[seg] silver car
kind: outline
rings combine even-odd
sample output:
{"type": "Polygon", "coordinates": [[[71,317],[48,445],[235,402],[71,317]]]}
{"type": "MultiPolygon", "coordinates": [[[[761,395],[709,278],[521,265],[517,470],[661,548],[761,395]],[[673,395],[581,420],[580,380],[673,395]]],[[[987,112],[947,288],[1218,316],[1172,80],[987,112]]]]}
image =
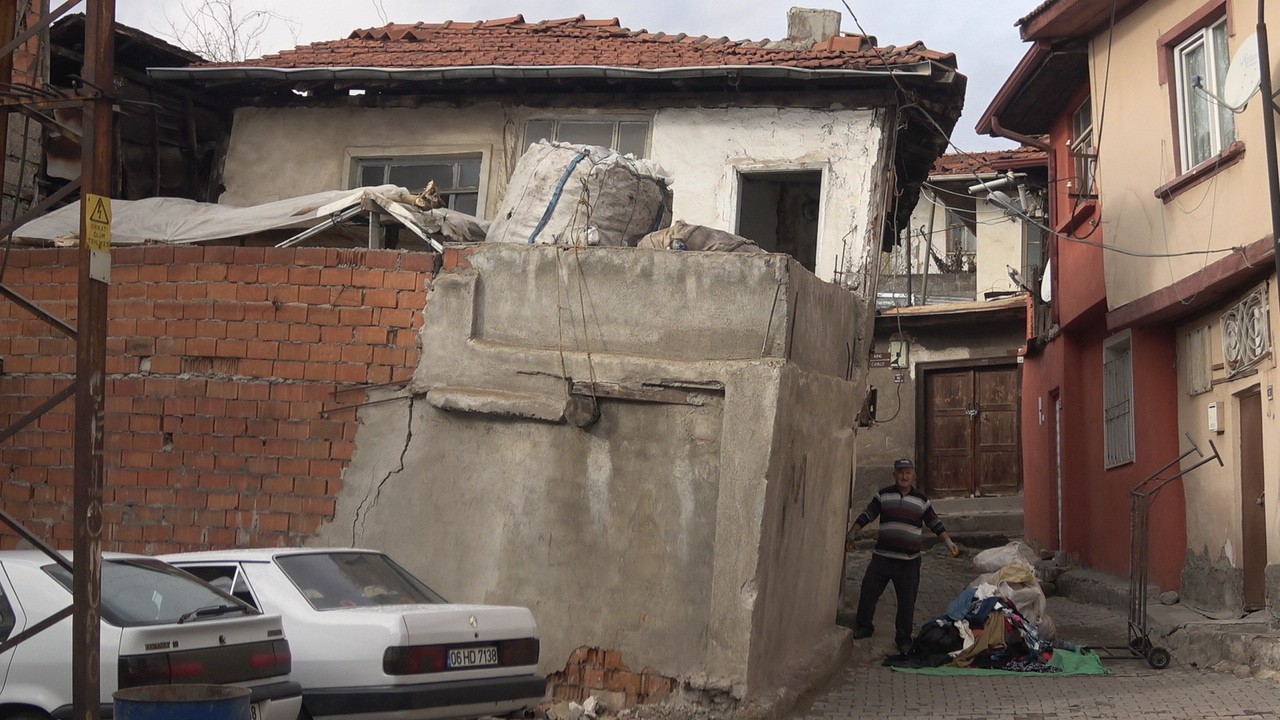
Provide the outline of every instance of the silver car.
{"type": "Polygon", "coordinates": [[[269,613],[280,615],[294,651],[293,677],[303,685],[304,713],[317,720],[435,720],[509,714],[532,708],[545,698],[545,679],[537,674],[539,635],[532,613],[524,607],[451,604],[384,554],[370,550],[277,548],[215,551],[160,556],[269,613]]]}
{"type": "MultiPolygon", "coordinates": [[[[103,555],[101,586],[101,710],[103,717],[112,717],[112,694],[118,689],[161,684],[232,684],[250,688],[252,720],[295,720],[301,706],[301,687],[290,678],[291,654],[279,617],[265,614],[173,567],[152,558],[107,553],[103,555]]],[[[0,655],[0,717],[25,720],[68,719],[72,717],[72,621],[69,616],[0,655]]],[[[68,606],[72,601],[72,573],[39,551],[0,551],[0,640],[6,640],[68,606]]]]}

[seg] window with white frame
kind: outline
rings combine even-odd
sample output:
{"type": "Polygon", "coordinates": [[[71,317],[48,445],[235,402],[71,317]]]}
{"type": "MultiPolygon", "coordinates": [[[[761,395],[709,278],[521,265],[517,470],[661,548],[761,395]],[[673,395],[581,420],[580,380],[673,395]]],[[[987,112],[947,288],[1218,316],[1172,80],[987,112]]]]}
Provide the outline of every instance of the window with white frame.
{"type": "Polygon", "coordinates": [[[1188,395],[1193,396],[1212,390],[1212,374],[1210,354],[1210,330],[1208,326],[1202,326],[1183,334],[1178,360],[1184,386],[1188,395]]]}
{"type": "Polygon", "coordinates": [[[433,180],[445,207],[471,215],[477,216],[482,157],[480,153],[457,155],[435,155],[359,157],[353,159],[352,184],[355,188],[391,184],[400,186],[415,194],[421,192],[433,180]]]}
{"type": "Polygon", "coordinates": [[[1234,115],[1228,107],[1213,100],[1211,96],[1222,96],[1229,59],[1226,18],[1223,18],[1195,32],[1177,45],[1173,50],[1176,86],[1178,132],[1181,143],[1181,170],[1186,171],[1223,152],[1235,138],[1234,115]]]}
{"type": "Polygon", "coordinates": [[[539,118],[528,121],[525,128],[526,146],[541,139],[611,148],[620,153],[642,158],[646,155],[650,121],[646,119],[567,118],[539,118]]]}
{"type": "Polygon", "coordinates": [[[1096,155],[1093,145],[1093,129],[1091,99],[1087,98],[1072,115],[1072,137],[1070,145],[1070,152],[1073,161],[1074,175],[1071,194],[1077,197],[1088,198],[1096,197],[1096,155]]]}
{"type": "Polygon", "coordinates": [[[1103,348],[1103,389],[1105,464],[1109,469],[1135,460],[1134,403],[1132,368],[1132,347],[1130,334],[1126,332],[1105,340],[1103,348]]]}

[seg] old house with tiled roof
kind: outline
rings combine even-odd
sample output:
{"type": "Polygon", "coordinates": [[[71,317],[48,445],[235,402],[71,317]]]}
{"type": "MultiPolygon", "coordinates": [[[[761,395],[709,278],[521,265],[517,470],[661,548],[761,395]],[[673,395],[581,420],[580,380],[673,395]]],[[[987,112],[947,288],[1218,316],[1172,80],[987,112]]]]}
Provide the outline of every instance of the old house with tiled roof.
{"type": "Polygon", "coordinates": [[[234,111],[235,120],[225,163],[221,203],[254,204],[292,194],[385,182],[413,186],[435,178],[450,205],[488,219],[498,205],[516,161],[529,144],[541,138],[610,146],[660,163],[675,178],[674,218],[744,234],[768,250],[786,251],[822,278],[866,290],[868,260],[895,241],[961,107],[966,79],[956,71],[954,55],[932,51],[920,44],[876,47],[870,38],[841,34],[835,11],[797,11],[784,41],[744,41],[632,30],[611,19],[571,18],[528,23],[523,16],[477,22],[390,24],[248,61],[151,70],[152,77],[216,91],[234,111]]]}

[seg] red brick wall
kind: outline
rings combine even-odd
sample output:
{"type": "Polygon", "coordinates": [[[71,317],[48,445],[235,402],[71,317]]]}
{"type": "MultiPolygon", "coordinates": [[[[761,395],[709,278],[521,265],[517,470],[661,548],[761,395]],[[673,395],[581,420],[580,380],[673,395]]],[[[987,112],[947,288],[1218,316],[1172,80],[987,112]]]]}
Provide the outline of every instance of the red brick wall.
{"type": "MultiPolygon", "coordinates": [[[[434,258],[432,254],[360,249],[205,247],[123,248],[113,251],[107,354],[104,549],[151,553],[237,546],[298,545],[333,515],[343,473],[354,451],[357,405],[367,399],[367,386],[408,380],[417,364],[425,291],[434,258]]],[[[56,547],[70,547],[73,488],[73,400],[67,400],[0,446],[0,505],[56,547]]],[[[74,342],[0,296],[0,428],[6,428],[72,381],[75,370],[74,342]]],[[[19,249],[10,252],[1,282],[72,326],[76,325],[77,255],[75,250],[19,249]]],[[[6,528],[0,531],[0,547],[14,547],[19,538],[6,528]]]]}

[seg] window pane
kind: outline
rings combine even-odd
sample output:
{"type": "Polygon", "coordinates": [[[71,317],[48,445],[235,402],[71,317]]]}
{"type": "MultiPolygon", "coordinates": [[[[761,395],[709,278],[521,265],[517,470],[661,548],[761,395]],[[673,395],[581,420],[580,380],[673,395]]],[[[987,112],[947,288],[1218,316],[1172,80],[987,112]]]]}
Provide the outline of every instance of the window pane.
{"type": "Polygon", "coordinates": [[[1194,77],[1205,78],[1207,66],[1205,48],[1202,42],[1184,50],[1181,57],[1181,64],[1186,126],[1182,128],[1186,139],[1188,169],[1213,155],[1210,112],[1209,99],[1192,85],[1194,77]]]}
{"type": "Polygon", "coordinates": [[[613,137],[614,123],[610,122],[590,121],[560,121],[556,140],[579,144],[594,145],[609,148],[613,148],[613,137]]]}
{"type": "Polygon", "coordinates": [[[463,160],[458,163],[459,173],[459,178],[457,187],[464,188],[478,188],[480,183],[480,174],[481,162],[479,158],[469,160],[463,160]]]}
{"type": "Polygon", "coordinates": [[[619,122],[618,127],[618,144],[617,151],[626,154],[631,154],[639,158],[645,156],[645,147],[648,131],[648,122],[619,122]]]}
{"type": "Polygon", "coordinates": [[[285,556],[276,558],[276,563],[317,610],[327,610],[344,607],[367,607],[383,605],[444,603],[443,598],[388,558],[379,554],[334,552],[285,556]]]}
{"type": "Polygon", "coordinates": [[[409,165],[391,166],[389,182],[402,186],[413,192],[417,192],[423,189],[429,181],[434,180],[438,189],[443,190],[454,188],[454,180],[453,165],[429,164],[409,165]]]}
{"type": "MultiPolygon", "coordinates": [[[[1215,94],[1221,96],[1225,83],[1226,74],[1230,64],[1229,49],[1226,34],[1226,24],[1224,20],[1212,28],[1211,33],[1215,80],[1214,84],[1215,94]]],[[[1235,139],[1234,128],[1234,113],[1224,105],[1216,105],[1219,126],[1218,146],[1214,152],[1221,152],[1235,139]]]]}
{"type": "Polygon", "coordinates": [[[540,140],[555,140],[555,122],[552,120],[531,120],[526,125],[526,144],[530,145],[540,140]]]}
{"type": "Polygon", "coordinates": [[[363,187],[374,186],[385,184],[385,176],[386,170],[385,166],[363,164],[360,169],[359,180],[359,185],[363,187]]]}
{"type": "Polygon", "coordinates": [[[450,196],[450,200],[449,204],[450,208],[477,217],[478,193],[458,193],[450,196]]]}

